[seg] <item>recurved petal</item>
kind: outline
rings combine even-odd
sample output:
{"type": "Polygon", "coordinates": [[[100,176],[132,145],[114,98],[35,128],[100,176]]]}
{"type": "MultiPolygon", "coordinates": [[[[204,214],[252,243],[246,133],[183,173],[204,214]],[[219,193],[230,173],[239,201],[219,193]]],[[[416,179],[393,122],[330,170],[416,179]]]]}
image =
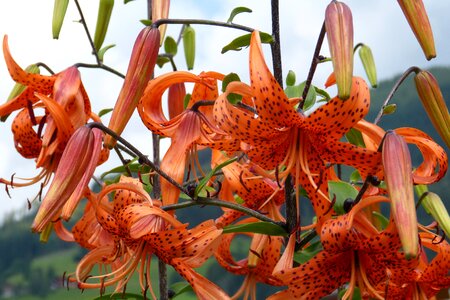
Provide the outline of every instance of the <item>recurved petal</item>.
{"type": "MultiPolygon", "coordinates": [[[[42,142],[38,134],[34,131],[32,122],[28,110],[24,109],[17,114],[12,123],[12,131],[14,138],[14,142],[16,149],[23,157],[28,158],[34,158],[38,157],[42,146],[42,142]]],[[[42,118],[37,118],[37,122],[39,120],[42,118]]]]}
{"type": "Polygon", "coordinates": [[[280,85],[271,73],[266,64],[263,54],[259,33],[258,31],[254,31],[251,36],[250,49],[250,69],[251,93],[254,97],[255,108],[260,119],[264,122],[273,123],[273,127],[288,127],[300,119],[300,117],[288,99],[280,85]]]}
{"type": "Polygon", "coordinates": [[[37,74],[27,72],[20,67],[11,56],[8,44],[8,38],[5,34],[3,41],[3,51],[5,59],[6,64],[9,72],[13,80],[26,86],[40,93],[45,94],[50,94],[52,90],[53,85],[56,79],[56,76],[48,76],[37,74]]]}
{"type": "MultiPolygon", "coordinates": [[[[309,116],[306,119],[303,126],[313,132],[320,132],[321,134],[327,141],[338,140],[354,126],[358,122],[363,119],[368,112],[370,107],[370,94],[369,89],[365,81],[359,77],[353,77],[348,100],[343,100],[337,96],[332,99],[327,103],[323,105],[316,110],[309,116]]],[[[333,85],[336,82],[334,73],[330,75],[326,87],[333,85]]]]}

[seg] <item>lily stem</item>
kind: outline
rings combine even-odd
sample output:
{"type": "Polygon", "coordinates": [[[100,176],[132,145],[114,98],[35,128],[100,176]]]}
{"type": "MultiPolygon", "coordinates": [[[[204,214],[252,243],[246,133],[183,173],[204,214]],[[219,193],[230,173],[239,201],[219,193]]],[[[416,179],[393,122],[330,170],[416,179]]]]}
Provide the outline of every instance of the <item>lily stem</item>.
{"type": "Polygon", "coordinates": [[[326,31],[325,26],[325,22],[324,22],[321,29],[316,45],[308,75],[306,80],[304,89],[302,95],[302,100],[299,104],[298,110],[299,108],[299,110],[303,109],[304,103],[311,85],[316,69],[317,65],[321,62],[320,51],[322,46],[326,31]]]}
{"type": "Polygon", "coordinates": [[[199,197],[194,200],[188,200],[175,204],[163,206],[160,208],[166,211],[176,210],[180,209],[199,205],[202,206],[208,205],[229,208],[241,212],[245,214],[256,218],[262,221],[271,223],[280,226],[285,227],[285,222],[279,222],[275,221],[268,217],[254,210],[244,206],[226,201],[215,199],[199,197]]]}
{"type": "Polygon", "coordinates": [[[92,52],[93,56],[94,55],[97,62],[97,64],[101,65],[101,61],[95,48],[94,43],[88,28],[87,25],[85,18],[78,0],[76,0],[74,1],[77,7],[78,11],[80,15],[80,21],[82,24],[84,28],[88,39],[93,51],[92,52]]]}
{"type": "Polygon", "coordinates": [[[402,75],[394,85],[383,104],[380,110],[373,123],[376,125],[377,124],[378,124],[382,117],[384,112],[384,109],[388,104],[397,90],[403,82],[409,75],[410,74],[414,72],[416,74],[421,71],[421,69],[415,66],[408,68],[402,75]]]}
{"type": "Polygon", "coordinates": [[[281,47],[280,36],[279,15],[279,0],[272,0],[271,3],[272,27],[272,32],[273,42],[271,43],[271,47],[273,66],[274,76],[278,83],[279,83],[282,88],[283,86],[282,64],[281,57],[281,47]]]}
{"type": "Polygon", "coordinates": [[[161,25],[166,24],[191,24],[206,25],[224,27],[236,29],[245,31],[249,32],[253,32],[254,30],[255,29],[249,27],[237,24],[217,21],[198,19],[160,19],[156,21],[150,25],[155,28],[157,28],[161,25]]]}
{"type": "Polygon", "coordinates": [[[139,158],[139,162],[142,164],[148,165],[149,167],[170,183],[176,187],[182,192],[189,195],[188,189],[186,189],[163,171],[156,165],[151,161],[149,160],[147,156],[142,153],[130,143],[113,131],[101,123],[97,122],[92,122],[85,125],[91,128],[97,128],[110,135],[115,139],[121,143],[135,154],[139,158]]]}

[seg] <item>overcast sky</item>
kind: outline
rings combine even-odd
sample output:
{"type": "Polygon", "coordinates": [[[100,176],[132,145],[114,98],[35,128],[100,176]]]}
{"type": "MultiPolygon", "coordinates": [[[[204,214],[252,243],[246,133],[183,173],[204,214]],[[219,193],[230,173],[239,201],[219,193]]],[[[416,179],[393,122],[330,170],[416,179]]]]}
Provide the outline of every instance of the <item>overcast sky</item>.
{"type": "MultiPolygon", "coordinates": [[[[362,42],[371,46],[376,61],[379,79],[387,79],[414,65],[424,68],[434,65],[450,65],[450,23],[448,19],[450,1],[424,1],[433,28],[438,57],[430,62],[426,61],[396,1],[380,0],[357,1],[344,1],[352,8],[354,23],[355,43],[362,42]]],[[[94,63],[89,44],[81,25],[73,21],[80,20],[74,2],[70,1],[65,23],[59,40],[53,40],[51,33],[51,19],[54,0],[16,0],[0,3],[0,37],[8,33],[10,49],[14,58],[24,68],[31,63],[44,62],[58,72],[77,62],[94,63]]],[[[306,78],[314,47],[323,21],[324,11],[328,1],[306,0],[281,0],[280,4],[283,69],[284,76],[290,68],[297,73],[298,82],[306,78]]],[[[174,18],[196,18],[226,21],[233,7],[244,6],[251,8],[254,13],[238,15],[234,21],[270,33],[270,0],[252,0],[243,1],[231,0],[172,0],[170,16],[174,18]]],[[[232,29],[195,26],[197,37],[197,54],[194,73],[211,70],[227,73],[236,72],[245,82],[248,77],[248,51],[220,54],[221,47],[242,33],[232,29]]],[[[109,31],[104,44],[117,44],[105,56],[105,64],[125,73],[134,40],[142,26],[138,20],[146,18],[145,0],[136,0],[125,5],[122,0],[116,0],[109,31]]],[[[91,100],[94,112],[114,105],[122,81],[118,77],[99,70],[81,69],[82,78],[91,100]]],[[[10,128],[10,121],[0,125],[0,177],[9,178],[12,173],[22,177],[33,176],[37,174],[33,161],[28,161],[15,153],[10,128]]],[[[5,212],[26,208],[26,198],[32,199],[38,190],[39,186],[23,189],[17,188],[11,191],[13,199],[9,199],[1,186],[0,191],[0,221],[5,212]]],[[[135,116],[123,135],[146,153],[150,153],[151,137],[135,116]]],[[[1,56],[0,59],[0,103],[5,101],[13,85],[1,56]]],[[[80,0],[90,30],[94,32],[98,1],[80,0]]],[[[321,87],[331,68],[331,64],[320,65],[313,83],[321,87]]],[[[170,35],[177,36],[181,26],[173,25],[167,30],[170,35]]],[[[361,64],[356,57],[355,74],[364,76],[361,64]]],[[[179,55],[176,62],[180,70],[185,68],[183,57],[179,55]]],[[[326,42],[321,54],[328,55],[326,42]]],[[[157,75],[168,70],[156,70],[157,75]]],[[[264,46],[268,54],[269,47],[264,46]]]]}

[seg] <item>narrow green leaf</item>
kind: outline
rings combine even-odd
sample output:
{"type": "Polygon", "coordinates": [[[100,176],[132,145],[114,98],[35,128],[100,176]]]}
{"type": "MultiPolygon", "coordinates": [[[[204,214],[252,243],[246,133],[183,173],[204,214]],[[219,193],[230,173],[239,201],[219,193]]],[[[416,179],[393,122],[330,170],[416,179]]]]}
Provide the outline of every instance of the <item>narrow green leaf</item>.
{"type": "Polygon", "coordinates": [[[301,264],[305,263],[315,256],[315,255],[323,249],[320,241],[315,241],[317,242],[310,243],[312,244],[308,247],[294,253],[294,261],[301,264]]]}
{"type": "Polygon", "coordinates": [[[354,187],[348,183],[341,181],[328,181],[329,195],[329,199],[335,199],[334,209],[337,213],[341,215],[346,213],[344,209],[344,201],[349,198],[354,200],[358,194],[358,190],[354,187]]]}
{"type": "Polygon", "coordinates": [[[102,109],[98,114],[99,117],[101,117],[107,114],[112,111],[113,111],[113,108],[108,108],[106,109],[102,109]]]}
{"type": "Polygon", "coordinates": [[[361,132],[356,129],[352,128],[351,128],[345,135],[347,139],[351,144],[362,147],[365,147],[365,145],[361,132]]]}
{"type": "Polygon", "coordinates": [[[324,98],[320,100],[323,100],[327,102],[331,99],[330,95],[324,90],[319,88],[315,86],[314,85],[314,89],[316,93],[316,94],[320,95],[324,98]]]}
{"type": "MultiPolygon", "coordinates": [[[[285,90],[286,95],[290,98],[301,98],[305,87],[305,82],[300,83],[300,84],[292,86],[287,86],[285,90]]],[[[312,85],[311,87],[308,91],[303,107],[304,112],[305,111],[309,109],[315,104],[316,96],[317,96],[315,88],[314,89],[312,85]]]]}
{"type": "Polygon", "coordinates": [[[168,57],[162,56],[159,55],[157,58],[156,65],[157,63],[158,67],[162,68],[166,63],[170,62],[170,59],[168,57]]]}
{"type": "MultiPolygon", "coordinates": [[[[152,20],[146,19],[141,19],[140,21],[143,25],[147,26],[151,26],[152,24],[152,20]]],[[[134,0],[129,0],[132,1],[134,0]]]]}
{"type": "Polygon", "coordinates": [[[295,84],[296,79],[296,75],[294,71],[290,70],[289,71],[286,77],[286,85],[289,86],[294,86],[295,84]]]}
{"type": "Polygon", "coordinates": [[[164,49],[166,53],[171,55],[174,56],[177,54],[178,47],[177,43],[171,36],[167,36],[165,39],[164,45],[164,49]]]}
{"type": "MultiPolygon", "coordinates": [[[[223,54],[229,51],[239,51],[243,49],[241,48],[247,47],[249,46],[251,38],[251,34],[246,34],[241,36],[240,36],[235,39],[227,45],[223,47],[221,53],[223,54]]],[[[260,32],[260,36],[262,44],[263,43],[271,43],[273,40],[272,36],[268,33],[260,32]]]]}
{"type": "Polygon", "coordinates": [[[124,0],[124,4],[126,4],[133,1],[135,0],[124,0]]]}
{"type": "Polygon", "coordinates": [[[187,93],[184,98],[184,108],[185,110],[190,100],[192,95],[189,93],[187,93]]]}
{"type": "Polygon", "coordinates": [[[361,181],[362,181],[361,175],[360,174],[358,170],[356,170],[352,172],[349,179],[350,181],[350,183],[355,183],[361,181]]]}
{"type": "Polygon", "coordinates": [[[252,10],[246,7],[235,7],[230,14],[230,16],[227,21],[227,23],[232,23],[235,16],[241,13],[251,13],[252,11],[252,10]]]}
{"type": "Polygon", "coordinates": [[[110,44],[112,45],[108,45],[102,48],[98,51],[98,56],[101,62],[102,61],[104,60],[104,55],[106,52],[108,50],[116,46],[114,45],[116,44],[110,44]]]}
{"type": "Polygon", "coordinates": [[[386,105],[383,109],[383,114],[386,115],[392,114],[396,111],[397,105],[395,104],[390,104],[386,105]]]}
{"type": "Polygon", "coordinates": [[[247,232],[264,234],[274,236],[288,236],[288,234],[282,227],[272,223],[266,222],[254,222],[256,223],[251,223],[234,225],[230,225],[223,228],[223,233],[238,233],[247,232]]]}
{"type": "Polygon", "coordinates": [[[224,167],[238,160],[238,157],[234,157],[220,164],[215,167],[204,177],[202,179],[197,186],[194,192],[194,198],[197,198],[199,194],[205,187],[209,180],[220,170],[224,167]]]}
{"type": "Polygon", "coordinates": [[[169,289],[174,292],[174,295],[169,299],[173,299],[184,293],[193,291],[193,289],[191,285],[184,281],[180,281],[182,282],[177,282],[170,285],[169,289]]]}
{"type": "MultiPolygon", "coordinates": [[[[225,92],[226,88],[230,82],[237,81],[241,81],[239,76],[235,73],[229,73],[229,74],[225,76],[222,82],[222,92],[225,92]]],[[[228,101],[233,104],[236,104],[237,102],[242,100],[242,96],[238,94],[230,93],[227,97],[228,101]]]]}

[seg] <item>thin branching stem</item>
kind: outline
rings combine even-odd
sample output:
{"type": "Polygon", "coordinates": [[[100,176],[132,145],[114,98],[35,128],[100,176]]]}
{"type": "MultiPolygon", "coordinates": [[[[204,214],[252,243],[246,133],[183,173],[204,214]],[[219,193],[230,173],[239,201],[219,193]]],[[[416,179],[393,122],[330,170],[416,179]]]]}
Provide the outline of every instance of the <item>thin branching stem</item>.
{"type": "Polygon", "coordinates": [[[251,216],[265,222],[269,222],[283,227],[285,226],[284,222],[275,221],[265,215],[247,207],[234,203],[227,201],[216,199],[207,198],[201,197],[196,198],[198,199],[192,200],[188,200],[175,204],[163,206],[161,208],[166,211],[175,210],[199,205],[202,206],[208,205],[211,206],[215,206],[233,209],[233,210],[241,212],[249,216],[251,216]]]}
{"type": "Polygon", "coordinates": [[[278,83],[279,83],[282,88],[283,86],[282,64],[281,57],[281,49],[280,34],[279,11],[279,0],[272,0],[271,3],[272,27],[272,32],[273,42],[271,43],[271,47],[273,67],[274,76],[278,83]]]}
{"type": "Polygon", "coordinates": [[[98,68],[103,69],[118,76],[122,78],[125,78],[125,75],[114,69],[105,65],[101,62],[97,64],[78,63],[74,65],[76,66],[74,67],[81,68],[98,68]]]}
{"type": "Polygon", "coordinates": [[[308,75],[306,80],[304,89],[302,95],[302,100],[299,104],[298,110],[299,108],[299,110],[303,109],[303,106],[312,82],[316,69],[317,66],[321,61],[320,53],[324,38],[326,33],[325,22],[324,22],[321,29],[316,45],[308,75]]]}
{"type": "Polygon", "coordinates": [[[87,37],[92,48],[92,53],[95,57],[96,60],[99,65],[101,64],[101,61],[95,48],[95,46],[91,35],[87,26],[86,20],[85,20],[83,12],[79,3],[78,0],[75,0],[75,3],[77,7],[78,11],[80,15],[80,21],[82,24],[85,30],[87,37]]]}
{"type": "Polygon", "coordinates": [[[160,19],[156,21],[150,25],[155,28],[159,27],[160,25],[167,24],[182,24],[184,25],[189,24],[206,25],[224,27],[236,29],[245,31],[249,32],[253,32],[254,30],[255,29],[249,27],[233,23],[230,23],[217,21],[198,19],[160,19]]]}
{"type": "Polygon", "coordinates": [[[417,73],[421,71],[421,69],[415,66],[408,68],[397,81],[394,85],[383,104],[379,112],[374,121],[374,124],[378,124],[381,119],[383,115],[384,109],[387,106],[397,90],[406,78],[413,72],[417,74],[417,73]]]}

